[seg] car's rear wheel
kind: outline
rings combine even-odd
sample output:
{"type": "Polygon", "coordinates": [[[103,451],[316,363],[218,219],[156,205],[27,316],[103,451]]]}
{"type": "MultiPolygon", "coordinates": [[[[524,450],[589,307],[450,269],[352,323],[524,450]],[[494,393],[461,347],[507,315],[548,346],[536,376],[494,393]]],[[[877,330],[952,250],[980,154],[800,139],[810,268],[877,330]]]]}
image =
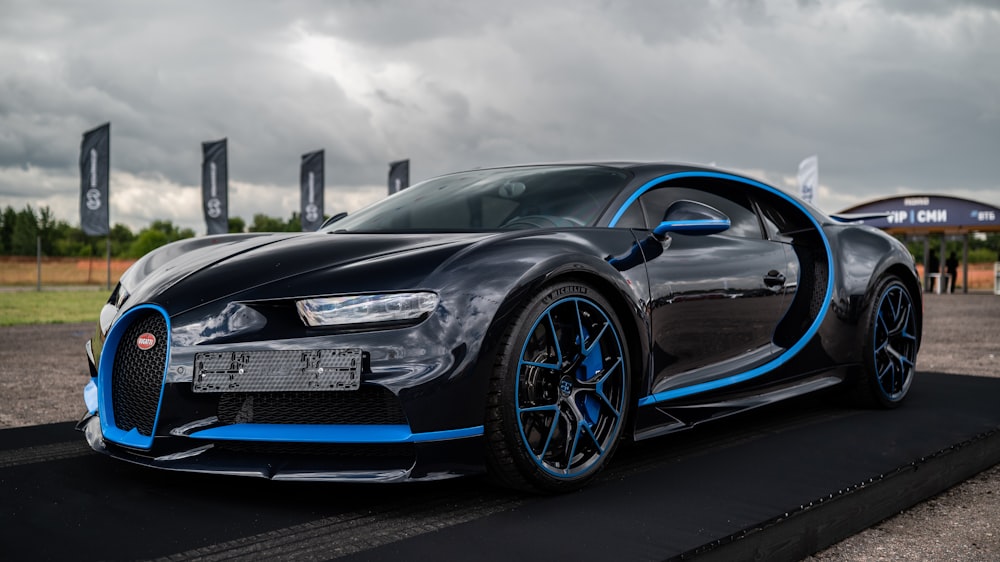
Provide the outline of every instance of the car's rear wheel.
{"type": "Polygon", "coordinates": [[[629,384],[627,348],[622,330],[610,304],[593,288],[579,283],[560,283],[547,288],[531,299],[504,333],[492,376],[486,425],[489,470],[492,477],[505,486],[544,492],[560,492],[579,488],[596,475],[612,455],[621,436],[629,407],[629,384]]]}
{"type": "Polygon", "coordinates": [[[876,292],[876,296],[866,314],[861,375],[855,382],[855,395],[862,404],[890,408],[898,406],[905,398],[913,381],[918,345],[916,324],[917,314],[910,292],[898,277],[890,276],[881,281],[876,292]]]}

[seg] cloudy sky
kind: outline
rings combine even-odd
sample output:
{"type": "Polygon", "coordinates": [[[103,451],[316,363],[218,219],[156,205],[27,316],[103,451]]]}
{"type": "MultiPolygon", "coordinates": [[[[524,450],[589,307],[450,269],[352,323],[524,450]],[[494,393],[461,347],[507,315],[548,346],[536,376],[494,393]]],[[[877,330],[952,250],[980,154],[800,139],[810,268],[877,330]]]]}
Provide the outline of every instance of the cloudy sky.
{"type": "Polygon", "coordinates": [[[111,121],[111,220],[137,229],[159,218],[205,233],[200,207],[201,141],[229,138],[230,215],[250,219],[257,212],[287,218],[298,206],[298,167],[302,153],[326,149],[326,213],[353,210],[384,195],[388,161],[410,158],[412,182],[447,172],[489,165],[607,158],[715,163],[794,191],[798,161],[819,154],[820,189],[815,203],[829,213],[877,197],[903,193],[948,193],[1000,206],[1000,3],[996,0],[896,0],[484,1],[472,0],[296,2],[204,1],[139,2],[0,0],[0,207],[50,206],[58,218],[78,225],[79,151],[82,132],[111,121]]]}

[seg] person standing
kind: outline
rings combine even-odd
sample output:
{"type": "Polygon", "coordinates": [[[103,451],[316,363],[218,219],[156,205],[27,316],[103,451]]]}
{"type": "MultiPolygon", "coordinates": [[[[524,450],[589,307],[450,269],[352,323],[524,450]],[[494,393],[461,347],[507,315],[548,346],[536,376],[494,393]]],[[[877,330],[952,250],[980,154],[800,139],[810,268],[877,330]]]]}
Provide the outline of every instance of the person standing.
{"type": "Polygon", "coordinates": [[[949,276],[950,282],[950,286],[941,288],[947,288],[950,293],[954,293],[957,277],[957,273],[958,261],[955,252],[951,252],[945,263],[946,274],[949,276]]]}
{"type": "MultiPolygon", "coordinates": [[[[929,261],[927,265],[927,269],[929,282],[928,292],[934,292],[936,282],[940,283],[939,275],[940,273],[940,263],[935,250],[930,250],[929,261]]],[[[944,290],[944,287],[940,288],[944,290]]]]}

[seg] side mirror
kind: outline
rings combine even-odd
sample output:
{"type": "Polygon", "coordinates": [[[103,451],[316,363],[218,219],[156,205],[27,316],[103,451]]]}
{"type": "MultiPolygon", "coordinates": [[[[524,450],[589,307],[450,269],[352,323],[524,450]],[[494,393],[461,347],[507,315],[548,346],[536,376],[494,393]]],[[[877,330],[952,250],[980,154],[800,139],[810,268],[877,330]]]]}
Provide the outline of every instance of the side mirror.
{"type": "Polygon", "coordinates": [[[712,207],[702,203],[689,200],[678,200],[671,204],[666,211],[663,220],[653,231],[654,236],[663,237],[672,232],[691,235],[706,235],[719,233],[729,229],[731,225],[730,219],[722,212],[712,207]]]}

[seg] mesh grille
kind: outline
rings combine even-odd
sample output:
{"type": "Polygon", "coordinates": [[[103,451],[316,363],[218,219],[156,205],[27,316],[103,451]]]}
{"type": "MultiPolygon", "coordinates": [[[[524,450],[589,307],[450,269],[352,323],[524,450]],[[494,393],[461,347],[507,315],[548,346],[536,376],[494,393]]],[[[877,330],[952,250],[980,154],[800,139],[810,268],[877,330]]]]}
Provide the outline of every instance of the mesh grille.
{"type": "Polygon", "coordinates": [[[114,361],[111,380],[112,392],[112,403],[115,425],[126,432],[135,427],[142,436],[152,435],[164,375],[168,339],[165,319],[157,312],[141,312],[126,329],[119,342],[114,361]],[[155,337],[155,344],[148,350],[140,349],[137,344],[138,337],[148,333],[155,337]]]}
{"type": "Polygon", "coordinates": [[[244,423],[271,424],[353,424],[390,425],[407,423],[399,401],[391,391],[379,386],[361,386],[357,391],[337,392],[281,392],[225,393],[220,396],[218,414],[219,421],[227,424],[244,423]]]}

